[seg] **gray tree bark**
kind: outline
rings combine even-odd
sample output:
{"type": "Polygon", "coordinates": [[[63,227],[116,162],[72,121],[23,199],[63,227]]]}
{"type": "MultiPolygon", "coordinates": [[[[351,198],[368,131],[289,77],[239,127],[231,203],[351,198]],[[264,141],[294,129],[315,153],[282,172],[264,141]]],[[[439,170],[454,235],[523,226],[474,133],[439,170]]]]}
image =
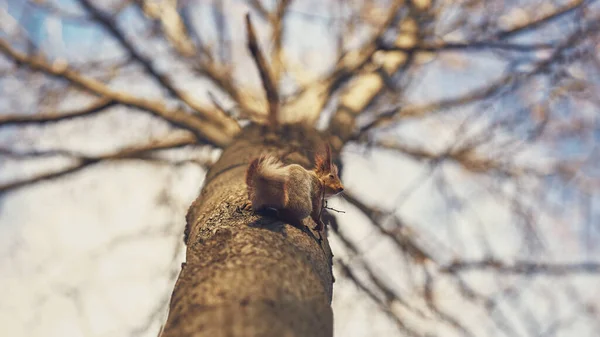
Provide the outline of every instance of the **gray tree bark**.
{"type": "Polygon", "coordinates": [[[188,211],[186,231],[186,258],[172,294],[169,315],[161,336],[333,336],[333,316],[331,306],[333,280],[332,269],[332,254],[324,232],[322,243],[312,229],[315,225],[310,218],[304,220],[305,228],[298,228],[271,217],[258,215],[243,209],[247,199],[245,175],[248,162],[263,152],[273,153],[287,163],[297,163],[309,168],[313,162],[314,151],[322,141],[317,131],[297,126],[285,126],[273,132],[261,126],[253,126],[243,131],[233,143],[224,150],[220,159],[209,171],[200,194],[188,211]]]}

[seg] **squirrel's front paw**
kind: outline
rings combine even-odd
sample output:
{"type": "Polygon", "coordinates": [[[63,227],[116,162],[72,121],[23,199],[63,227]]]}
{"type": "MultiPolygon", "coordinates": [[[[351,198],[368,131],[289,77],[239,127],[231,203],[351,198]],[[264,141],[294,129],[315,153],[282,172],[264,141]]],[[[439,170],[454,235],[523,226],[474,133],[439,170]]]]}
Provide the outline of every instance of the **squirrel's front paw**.
{"type": "Polygon", "coordinates": [[[248,201],[246,202],[240,207],[238,208],[241,210],[246,211],[250,211],[254,210],[252,208],[252,204],[248,201]]]}

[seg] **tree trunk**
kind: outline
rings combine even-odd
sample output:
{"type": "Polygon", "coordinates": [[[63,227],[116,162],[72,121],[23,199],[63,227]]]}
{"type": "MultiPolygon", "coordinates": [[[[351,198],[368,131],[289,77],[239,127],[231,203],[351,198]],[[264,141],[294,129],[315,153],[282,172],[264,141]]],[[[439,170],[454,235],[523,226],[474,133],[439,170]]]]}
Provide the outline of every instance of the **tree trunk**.
{"type": "Polygon", "coordinates": [[[247,201],[245,175],[248,162],[263,152],[273,153],[287,163],[295,162],[309,168],[313,162],[314,151],[322,141],[317,131],[297,126],[286,126],[274,132],[260,126],[251,126],[242,132],[239,136],[222,154],[221,159],[208,171],[205,183],[199,196],[188,210],[186,232],[187,253],[171,298],[169,315],[161,336],[333,336],[333,316],[331,306],[333,280],[331,251],[325,235],[319,244],[319,233],[312,230],[315,225],[309,217],[303,221],[307,227],[297,228],[269,216],[260,216],[242,208],[247,201]]]}

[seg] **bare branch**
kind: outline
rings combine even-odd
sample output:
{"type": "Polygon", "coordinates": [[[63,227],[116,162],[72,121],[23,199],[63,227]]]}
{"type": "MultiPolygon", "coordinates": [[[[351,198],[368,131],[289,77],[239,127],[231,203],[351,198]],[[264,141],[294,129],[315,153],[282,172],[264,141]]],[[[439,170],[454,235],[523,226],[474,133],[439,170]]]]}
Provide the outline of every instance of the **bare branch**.
{"type": "Polygon", "coordinates": [[[469,336],[474,337],[474,334],[470,331],[456,318],[439,308],[434,297],[434,291],[433,287],[434,281],[432,276],[430,272],[426,268],[422,268],[425,274],[424,297],[428,307],[431,310],[443,321],[447,323],[458,331],[462,333],[463,336],[469,336]]]}
{"type": "Polygon", "coordinates": [[[500,273],[521,274],[533,274],[556,275],[560,275],[577,273],[588,274],[596,274],[600,273],[600,263],[589,262],[579,263],[555,263],[557,264],[527,261],[517,261],[510,264],[506,264],[498,260],[492,259],[484,259],[486,260],[465,262],[457,261],[441,268],[440,271],[446,273],[454,273],[466,271],[482,270],[490,269],[500,273]]]}
{"type": "Polygon", "coordinates": [[[177,89],[168,77],[160,74],[154,67],[151,60],[140,53],[118,28],[117,24],[107,15],[103,13],[97,8],[91,4],[90,0],[78,0],[81,4],[97,22],[103,26],[105,30],[111,34],[130,55],[133,59],[137,60],[143,67],[147,73],[172,95],[182,101],[206,119],[224,127],[229,128],[237,124],[227,116],[220,113],[220,111],[210,109],[200,104],[189,95],[177,89]]]}
{"type": "Polygon", "coordinates": [[[434,163],[446,160],[450,160],[457,163],[464,169],[472,173],[479,174],[489,174],[494,172],[511,177],[520,177],[528,175],[538,177],[545,177],[552,173],[556,168],[560,167],[560,163],[548,166],[544,169],[533,167],[519,166],[515,166],[508,162],[503,160],[504,158],[497,156],[488,156],[484,155],[477,150],[476,146],[483,145],[483,142],[456,148],[450,148],[444,151],[438,152],[434,152],[426,149],[395,142],[381,140],[374,142],[368,145],[376,148],[397,151],[416,160],[426,160],[434,163]]]}
{"type": "Polygon", "coordinates": [[[422,248],[420,244],[415,241],[413,236],[409,233],[411,232],[401,220],[397,216],[389,214],[395,220],[397,227],[395,230],[386,229],[381,223],[381,218],[388,214],[376,209],[371,208],[360,201],[348,192],[344,192],[344,199],[348,201],[368,217],[372,224],[378,229],[380,233],[389,238],[404,252],[408,254],[415,262],[420,264],[426,261],[436,261],[431,255],[422,248]]]}
{"type": "Polygon", "coordinates": [[[269,14],[268,10],[263,6],[260,0],[248,0],[248,2],[253,9],[256,10],[259,15],[262,19],[268,19],[270,15],[269,14]]]}
{"type": "Polygon", "coordinates": [[[393,320],[399,330],[406,334],[406,336],[424,336],[410,328],[406,326],[405,322],[396,315],[390,308],[389,304],[380,298],[373,292],[361,281],[358,278],[349,267],[349,266],[342,261],[338,260],[337,265],[341,268],[343,275],[349,279],[364,293],[372,300],[376,303],[380,310],[393,320]]]}
{"type": "Polygon", "coordinates": [[[284,27],[284,19],[287,9],[293,0],[280,0],[278,4],[275,12],[270,19],[272,32],[273,48],[271,54],[273,81],[277,86],[279,84],[282,74],[282,50],[284,27]]]}
{"type": "MultiPolygon", "coordinates": [[[[387,9],[387,15],[384,21],[369,40],[359,48],[344,54],[336,63],[333,71],[314,82],[308,85],[297,93],[289,100],[283,108],[285,113],[285,117],[295,114],[299,115],[310,124],[317,121],[323,109],[330,100],[334,97],[334,93],[344,86],[347,83],[356,78],[357,82],[362,77],[368,80],[361,83],[369,83],[373,76],[379,76],[374,72],[363,73],[361,72],[370,62],[374,54],[378,51],[377,47],[379,42],[385,34],[395,22],[399,12],[405,2],[398,0],[393,2],[389,9],[387,9]]],[[[361,93],[361,97],[366,95],[361,88],[357,88],[361,93]]],[[[338,128],[344,129],[345,123],[338,128]]]]}
{"type": "Polygon", "coordinates": [[[521,52],[534,52],[542,50],[552,49],[555,46],[551,43],[532,43],[528,44],[518,43],[513,43],[490,41],[469,41],[467,42],[457,42],[453,43],[447,42],[434,43],[419,45],[412,47],[392,46],[380,45],[378,49],[385,51],[398,51],[410,53],[419,52],[429,52],[460,51],[467,51],[472,50],[477,51],[494,49],[521,52]]]}
{"type": "Polygon", "coordinates": [[[220,147],[229,143],[234,135],[238,132],[239,126],[225,128],[216,126],[209,122],[179,110],[168,109],[161,101],[157,101],[139,98],[121,91],[114,90],[105,84],[92,78],[86,77],[71,69],[65,64],[56,63],[51,65],[38,57],[30,57],[13,49],[6,41],[0,39],[0,50],[6,55],[18,63],[26,65],[34,70],[38,70],[55,77],[69,81],[69,82],[103,98],[113,100],[118,103],[144,110],[167,121],[173,125],[191,131],[196,135],[198,139],[220,147]]]}
{"type": "Polygon", "coordinates": [[[217,61],[213,56],[210,49],[206,46],[202,45],[200,37],[191,25],[191,19],[185,9],[181,15],[177,11],[175,2],[156,2],[141,0],[135,0],[138,5],[146,15],[156,21],[160,21],[160,25],[166,39],[177,53],[188,60],[192,69],[198,74],[205,77],[226,94],[241,107],[241,113],[248,118],[252,118],[258,115],[253,109],[248,106],[245,98],[240,94],[241,90],[237,87],[232,76],[231,71],[232,67],[217,61]],[[196,40],[195,44],[191,41],[196,40]]]}
{"type": "Polygon", "coordinates": [[[390,122],[410,117],[414,118],[419,117],[431,112],[449,109],[468,104],[477,101],[486,99],[496,94],[501,93],[505,95],[512,92],[527,80],[548,70],[552,65],[557,64],[564,58],[564,54],[566,50],[572,47],[590,34],[597,32],[600,27],[600,22],[597,20],[590,20],[590,24],[580,31],[575,32],[555,47],[551,55],[545,59],[536,63],[530,71],[521,73],[517,72],[513,72],[502,76],[490,84],[483,86],[463,95],[418,106],[403,107],[392,109],[381,114],[375,120],[359,130],[357,134],[361,134],[375,127],[381,126],[390,122]]]}
{"type": "Polygon", "coordinates": [[[193,56],[196,52],[195,47],[186,29],[186,26],[183,19],[177,11],[177,1],[166,1],[158,2],[142,0],[136,0],[135,2],[146,16],[155,20],[160,21],[160,25],[167,41],[171,44],[179,54],[188,57],[193,56]]]}
{"type": "MultiPolygon", "coordinates": [[[[392,51],[386,52],[378,49],[389,26],[385,28],[380,34],[376,35],[368,51],[369,58],[364,60],[364,64],[361,68],[369,64],[374,70],[360,74],[350,83],[349,87],[342,97],[329,128],[343,143],[351,138],[357,117],[376,101],[384,92],[393,90],[394,86],[390,80],[391,76],[398,73],[406,74],[415,61],[415,52],[406,53],[398,51],[392,51]],[[382,53],[379,61],[372,60],[376,52],[382,53]]],[[[396,37],[394,43],[406,47],[412,47],[417,44],[423,39],[423,30],[434,18],[427,9],[419,8],[412,2],[408,2],[408,14],[398,24],[396,37]]],[[[394,22],[395,16],[391,16],[390,24],[394,22]]]]}
{"type": "Polygon", "coordinates": [[[4,126],[30,124],[38,124],[42,125],[48,123],[56,122],[64,120],[68,120],[80,117],[89,116],[103,111],[113,106],[117,103],[111,99],[101,99],[85,108],[81,109],[76,109],[71,111],[61,112],[44,113],[33,115],[13,114],[0,116],[0,127],[4,126]]]}
{"type": "Polygon", "coordinates": [[[251,22],[250,15],[246,14],[247,45],[252,55],[259,72],[268,102],[269,109],[268,114],[269,125],[273,127],[277,125],[278,120],[279,97],[276,83],[274,83],[265,58],[258,44],[256,36],[251,22]]]}
{"type": "Polygon", "coordinates": [[[498,329],[508,337],[518,336],[516,329],[513,324],[504,313],[501,307],[500,308],[498,299],[512,292],[517,288],[520,288],[516,285],[511,285],[503,289],[493,297],[489,297],[476,291],[463,279],[457,273],[454,278],[457,283],[458,289],[463,297],[475,303],[480,305],[487,311],[488,315],[498,329]]]}
{"type": "Polygon", "coordinates": [[[404,3],[403,1],[394,1],[392,6],[388,11],[388,15],[385,20],[368,42],[353,53],[351,52],[337,62],[335,69],[331,75],[329,80],[332,84],[332,87],[337,88],[342,84],[338,81],[348,81],[347,76],[359,71],[372,57],[378,49],[380,42],[385,34],[391,26],[394,23],[400,9],[404,3]]]}
{"type": "Polygon", "coordinates": [[[65,155],[76,159],[76,163],[66,168],[57,171],[45,173],[26,179],[4,184],[0,184],[0,194],[15,190],[19,188],[35,184],[39,182],[46,181],[65,176],[78,171],[95,164],[102,162],[129,159],[150,159],[148,154],[154,151],[177,148],[182,146],[198,144],[194,137],[188,136],[178,137],[178,138],[163,140],[139,146],[126,148],[110,154],[99,156],[87,156],[68,151],[56,151],[38,152],[22,153],[6,150],[0,150],[1,153],[15,157],[21,157],[53,155],[65,155]]]}
{"type": "Polygon", "coordinates": [[[505,39],[513,37],[519,34],[526,33],[554,20],[558,19],[577,10],[583,8],[586,4],[592,1],[582,0],[577,0],[570,3],[570,4],[552,13],[546,15],[538,19],[518,26],[508,30],[498,32],[494,35],[496,39],[505,39]]]}

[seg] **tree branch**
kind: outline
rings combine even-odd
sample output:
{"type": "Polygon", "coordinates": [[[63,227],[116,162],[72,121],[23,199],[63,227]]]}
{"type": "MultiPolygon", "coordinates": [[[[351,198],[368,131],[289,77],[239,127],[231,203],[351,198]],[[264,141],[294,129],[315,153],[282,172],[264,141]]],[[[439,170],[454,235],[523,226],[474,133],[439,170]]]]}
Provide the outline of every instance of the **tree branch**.
{"type": "Polygon", "coordinates": [[[36,157],[50,155],[64,155],[76,159],[76,163],[66,168],[57,171],[44,173],[26,179],[4,184],[0,184],[0,194],[8,192],[40,182],[46,181],[65,176],[78,171],[95,164],[102,162],[127,159],[140,159],[149,160],[148,154],[153,151],[171,149],[191,145],[198,144],[195,138],[191,136],[184,136],[177,138],[151,143],[139,146],[126,148],[110,154],[99,156],[88,156],[68,151],[55,150],[55,151],[21,153],[0,149],[0,153],[15,157],[36,157]]]}
{"type": "Polygon", "coordinates": [[[587,274],[600,274],[600,263],[589,262],[579,263],[568,263],[556,264],[526,261],[517,261],[510,264],[506,264],[498,260],[492,259],[486,259],[479,261],[457,261],[441,268],[440,271],[446,273],[456,273],[465,271],[482,270],[490,269],[501,273],[520,274],[535,274],[558,275],[578,273],[587,274]]]}
{"type": "Polygon", "coordinates": [[[238,124],[227,116],[216,110],[210,109],[201,105],[197,101],[187,94],[178,90],[167,76],[160,74],[154,67],[151,60],[140,53],[131,42],[129,42],[123,33],[119,29],[116,23],[107,15],[103,13],[97,8],[91,4],[90,0],[79,0],[79,2],[98,23],[115,38],[124,49],[129,53],[131,57],[139,62],[147,73],[173,96],[178,98],[194,110],[203,117],[225,128],[231,128],[238,124]]]}
{"type": "Polygon", "coordinates": [[[181,55],[188,57],[193,56],[196,52],[194,44],[188,32],[187,32],[184,20],[177,10],[178,1],[168,1],[158,2],[142,0],[135,0],[135,2],[143,13],[154,21],[159,21],[162,30],[166,39],[175,50],[181,55]]]}
{"type": "Polygon", "coordinates": [[[586,4],[593,1],[581,0],[576,0],[571,3],[563,8],[544,16],[540,18],[518,26],[511,29],[498,32],[493,36],[497,39],[505,39],[513,37],[519,34],[526,33],[552,21],[560,18],[575,11],[575,10],[583,8],[586,4]]]}
{"type": "Polygon", "coordinates": [[[258,114],[248,105],[244,97],[240,95],[241,90],[235,84],[231,74],[231,67],[227,67],[217,61],[211,53],[210,49],[202,45],[200,37],[196,32],[195,36],[196,44],[192,43],[193,37],[192,33],[194,30],[190,21],[189,15],[186,15],[187,8],[180,14],[176,11],[175,3],[167,2],[158,3],[144,0],[136,0],[137,4],[145,14],[156,22],[160,22],[160,26],[167,42],[181,56],[187,59],[190,63],[191,68],[199,75],[205,77],[227,95],[240,106],[243,117],[252,118],[258,114]],[[198,52],[194,49],[197,48],[198,52]]]}
{"type": "MultiPolygon", "coordinates": [[[[371,59],[377,50],[378,42],[395,22],[399,11],[404,3],[403,1],[395,0],[387,11],[387,15],[384,21],[377,29],[371,38],[363,45],[355,50],[350,51],[344,54],[336,63],[332,71],[318,80],[306,86],[300,90],[288,101],[284,107],[286,117],[292,114],[302,115],[302,118],[311,124],[317,121],[323,109],[331,99],[336,95],[333,94],[347,83],[359,76],[368,77],[366,82],[369,82],[371,75],[377,75],[372,73],[360,73],[369,64],[371,59]]],[[[361,96],[365,95],[362,91],[361,89],[361,96]]]]}
{"type": "Polygon", "coordinates": [[[80,117],[89,116],[103,111],[117,104],[114,100],[105,98],[99,100],[87,107],[82,109],[77,109],[69,111],[56,113],[56,112],[31,115],[16,114],[0,116],[0,127],[12,125],[35,124],[43,125],[43,124],[72,119],[80,117]]]}
{"type": "Polygon", "coordinates": [[[428,307],[438,318],[447,323],[463,335],[463,336],[474,337],[475,335],[469,330],[455,317],[449,314],[443,310],[438,306],[434,297],[434,292],[433,285],[434,281],[432,275],[426,268],[422,268],[425,274],[424,295],[425,301],[428,307]]]}
{"type": "Polygon", "coordinates": [[[422,248],[406,230],[405,226],[401,220],[395,215],[393,215],[397,226],[396,230],[389,230],[383,227],[380,219],[386,215],[384,212],[371,208],[360,201],[347,191],[345,191],[343,197],[347,201],[358,209],[369,218],[371,222],[378,230],[381,234],[391,239],[400,249],[402,251],[406,253],[417,263],[422,263],[426,261],[436,261],[431,255],[422,248]]]}
{"type": "Polygon", "coordinates": [[[249,5],[257,12],[262,19],[268,19],[269,17],[269,13],[267,9],[263,6],[260,0],[248,0],[249,5]]]}
{"type": "Polygon", "coordinates": [[[379,149],[397,151],[416,160],[438,162],[445,160],[450,160],[456,163],[467,171],[477,174],[489,174],[494,172],[513,177],[521,177],[527,175],[538,177],[546,177],[559,167],[560,163],[553,165],[548,165],[546,170],[534,167],[518,166],[513,166],[503,158],[498,156],[486,156],[478,151],[477,146],[484,144],[482,143],[456,148],[450,148],[444,151],[438,152],[429,151],[424,148],[419,148],[398,142],[380,141],[375,141],[369,145],[379,149]]]}
{"type": "Polygon", "coordinates": [[[392,46],[380,45],[378,50],[389,51],[398,51],[410,53],[419,52],[438,52],[464,50],[474,50],[476,51],[494,49],[522,52],[533,52],[547,49],[551,49],[555,46],[551,43],[533,43],[529,44],[500,42],[492,41],[471,41],[467,42],[446,42],[425,44],[412,47],[392,46]]]}
{"type": "Polygon", "coordinates": [[[488,98],[497,93],[501,92],[505,94],[512,92],[521,84],[528,79],[546,71],[553,65],[557,63],[563,59],[566,50],[572,47],[581,40],[590,34],[596,32],[600,27],[600,23],[598,20],[590,19],[591,23],[582,30],[574,32],[558,45],[554,49],[551,55],[547,58],[536,63],[531,71],[522,73],[518,72],[510,73],[502,76],[493,82],[485,86],[475,89],[470,92],[460,96],[452,98],[439,100],[439,101],[417,106],[402,107],[391,109],[381,114],[372,122],[367,125],[360,128],[353,138],[368,131],[373,128],[381,126],[390,122],[410,117],[414,118],[419,117],[431,112],[453,108],[488,98]]]}
{"type": "Polygon", "coordinates": [[[273,48],[271,53],[271,57],[273,80],[276,85],[279,84],[282,74],[283,67],[282,62],[282,49],[284,29],[284,19],[288,8],[292,1],[293,0],[280,0],[274,14],[270,18],[272,33],[273,48]]]}
{"type": "Polygon", "coordinates": [[[358,278],[350,268],[343,261],[337,260],[337,265],[341,268],[343,275],[349,279],[379,307],[381,311],[387,315],[391,319],[392,319],[400,331],[401,331],[408,336],[414,337],[421,336],[425,336],[420,334],[414,330],[408,327],[404,321],[395,313],[390,309],[389,303],[381,299],[362,282],[358,278]]]}
{"type": "Polygon", "coordinates": [[[268,65],[264,56],[258,44],[256,36],[251,22],[250,15],[246,14],[247,46],[253,58],[258,69],[269,106],[268,117],[269,125],[273,127],[277,126],[278,120],[279,96],[276,83],[274,83],[273,78],[270,73],[268,65]]]}
{"type": "Polygon", "coordinates": [[[101,97],[112,100],[121,104],[141,109],[150,113],[167,121],[173,125],[193,132],[200,141],[209,143],[219,147],[227,146],[239,129],[237,125],[235,129],[229,128],[225,128],[197,118],[201,116],[194,116],[177,109],[169,109],[161,101],[150,100],[136,97],[125,92],[113,90],[109,86],[92,78],[86,77],[71,69],[67,65],[56,63],[51,65],[38,57],[30,57],[13,49],[6,41],[0,39],[0,51],[18,63],[26,65],[34,70],[38,70],[54,77],[66,80],[73,84],[101,97]]]}
{"type": "MultiPolygon", "coordinates": [[[[351,139],[357,118],[385,92],[394,90],[394,85],[390,78],[400,72],[404,78],[415,61],[415,52],[407,52],[393,51],[386,52],[379,49],[387,28],[373,39],[369,58],[364,61],[369,64],[375,69],[368,72],[364,72],[358,76],[349,84],[349,88],[344,92],[330,125],[329,130],[338,137],[341,142],[345,142],[351,139]],[[381,52],[380,61],[372,60],[376,52],[381,52]]],[[[424,30],[435,19],[428,9],[419,8],[412,2],[408,2],[408,13],[402,20],[398,22],[397,31],[394,44],[409,48],[414,46],[423,40],[424,30]]],[[[390,17],[390,24],[394,22],[394,17],[390,17]]]]}

